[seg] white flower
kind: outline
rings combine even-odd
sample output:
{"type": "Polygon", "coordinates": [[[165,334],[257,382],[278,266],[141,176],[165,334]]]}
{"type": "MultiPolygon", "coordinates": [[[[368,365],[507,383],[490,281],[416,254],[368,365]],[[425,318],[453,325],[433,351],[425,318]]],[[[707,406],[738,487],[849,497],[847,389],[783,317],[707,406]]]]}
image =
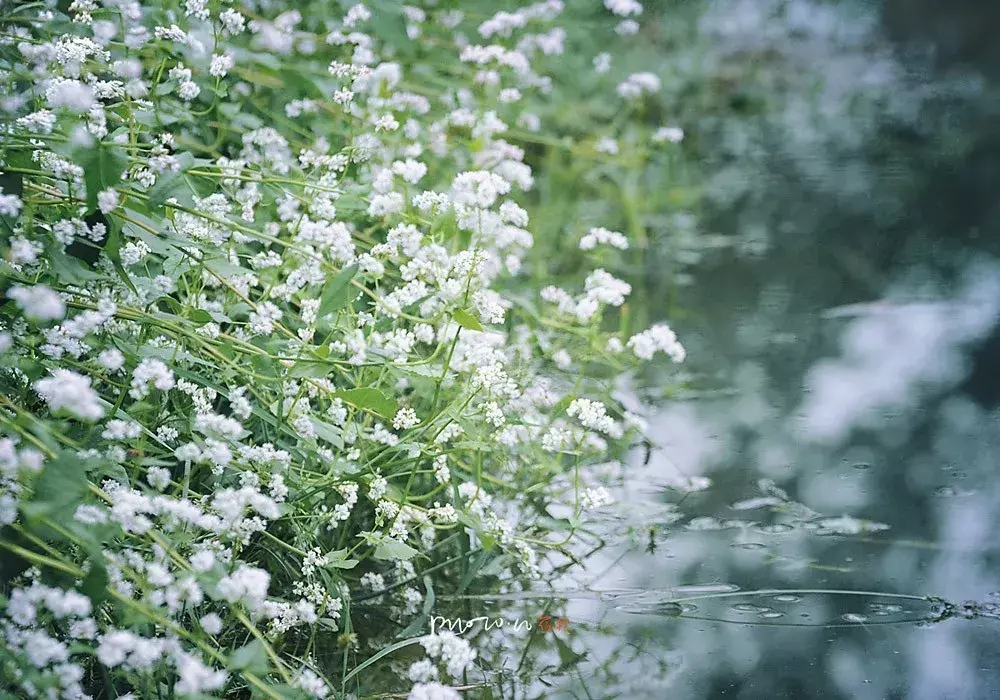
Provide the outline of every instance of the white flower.
{"type": "Polygon", "coordinates": [[[615,15],[624,17],[631,16],[637,16],[641,14],[643,10],[643,5],[635,0],[604,0],[604,4],[607,9],[615,15]]]}
{"type": "Polygon", "coordinates": [[[235,56],[228,53],[226,54],[217,54],[212,57],[209,71],[210,75],[217,77],[225,77],[235,64],[235,56]]]}
{"type": "Polygon", "coordinates": [[[627,19],[620,22],[615,29],[616,33],[622,36],[628,36],[635,35],[640,29],[639,23],[631,19],[627,19]]]}
{"type": "Polygon", "coordinates": [[[0,215],[14,217],[18,216],[23,206],[22,200],[14,194],[4,195],[2,186],[0,189],[0,215]]]}
{"type": "Polygon", "coordinates": [[[215,635],[219,634],[222,630],[223,626],[223,622],[220,616],[214,613],[208,613],[200,618],[199,623],[200,625],[208,634],[215,635]]]}
{"type": "Polygon", "coordinates": [[[103,214],[108,214],[119,206],[119,196],[117,191],[112,188],[108,188],[108,189],[101,191],[97,196],[98,207],[103,214]]]}
{"type": "Polygon", "coordinates": [[[35,390],[46,402],[53,412],[63,411],[77,418],[87,421],[96,421],[104,415],[104,409],[100,403],[98,394],[91,386],[91,379],[67,369],[55,369],[49,378],[37,380],[33,386],[35,390]]]}
{"type": "Polygon", "coordinates": [[[88,112],[96,103],[94,92],[91,86],[78,80],[57,77],[52,79],[46,89],[46,98],[50,106],[54,109],[62,108],[81,113],[88,112]]]}
{"type": "Polygon", "coordinates": [[[39,284],[31,287],[13,286],[8,290],[7,295],[10,299],[14,300],[23,311],[25,316],[31,320],[40,321],[58,320],[64,317],[66,311],[64,303],[58,294],[47,286],[39,284]]]}
{"type": "Polygon", "coordinates": [[[270,576],[267,571],[244,564],[241,564],[233,574],[223,577],[218,584],[218,593],[225,600],[229,602],[243,602],[252,611],[258,610],[266,599],[270,576]]]}
{"type": "Polygon", "coordinates": [[[581,239],[579,246],[581,250],[591,250],[600,244],[605,244],[625,251],[628,247],[628,241],[624,234],[616,231],[611,231],[604,228],[598,227],[590,229],[589,233],[581,239]]]}
{"type": "Polygon", "coordinates": [[[450,686],[446,686],[436,682],[420,683],[413,686],[406,700],[462,700],[462,696],[450,686]]]}
{"type": "Polygon", "coordinates": [[[403,430],[411,428],[419,424],[420,420],[413,409],[409,407],[402,407],[397,412],[393,420],[393,427],[397,430],[403,430]]]}
{"type": "Polygon", "coordinates": [[[596,141],[594,147],[597,151],[613,155],[619,153],[619,147],[617,141],[610,137],[602,137],[596,141]]]}
{"type": "Polygon", "coordinates": [[[111,348],[103,351],[98,356],[97,360],[100,365],[109,371],[114,372],[118,370],[124,365],[125,357],[120,351],[115,348],[111,348]]]}
{"type": "Polygon", "coordinates": [[[671,143],[678,143],[683,140],[685,135],[683,129],[676,127],[661,127],[652,134],[651,139],[654,143],[670,142],[671,143]]]}
{"type": "Polygon", "coordinates": [[[604,506],[613,503],[613,499],[605,487],[595,487],[593,488],[587,488],[582,495],[580,499],[580,505],[583,510],[593,510],[604,506]]]}
{"type": "Polygon", "coordinates": [[[650,360],[657,351],[661,351],[668,355],[675,363],[683,362],[686,356],[685,349],[678,341],[675,333],[665,324],[658,324],[646,330],[631,337],[627,343],[628,348],[639,358],[645,360],[650,360]]]}

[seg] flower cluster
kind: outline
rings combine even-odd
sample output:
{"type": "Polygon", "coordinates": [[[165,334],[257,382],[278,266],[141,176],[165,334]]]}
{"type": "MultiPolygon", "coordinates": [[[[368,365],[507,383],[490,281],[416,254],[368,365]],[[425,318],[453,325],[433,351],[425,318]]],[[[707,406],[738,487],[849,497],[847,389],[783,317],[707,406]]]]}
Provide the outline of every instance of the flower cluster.
{"type": "MultiPolygon", "coordinates": [[[[0,363],[0,526],[0,544],[21,566],[0,559],[0,695],[73,698],[169,692],[173,696],[327,697],[344,682],[341,650],[361,641],[376,653],[379,631],[357,627],[371,605],[402,622],[422,611],[422,569],[444,570],[479,550],[537,577],[556,542],[536,508],[553,476],[627,449],[640,423],[612,398],[615,374],[662,351],[679,363],[685,352],[667,325],[627,334],[619,319],[633,290],[600,255],[630,251],[629,238],[594,221],[578,246],[588,258],[576,279],[539,289],[532,212],[537,200],[530,151],[543,122],[528,106],[552,94],[551,68],[567,49],[561,0],[547,0],[484,20],[429,3],[387,18],[365,5],[252,3],[253,12],[227,0],[79,0],[25,5],[0,41],[3,188],[0,199],[0,363]]],[[[473,668],[476,652],[466,640],[442,633],[421,639],[428,658],[410,667],[411,698],[458,698],[450,686],[473,668]]],[[[660,88],[654,73],[636,73],[608,93],[630,109],[660,88]]],[[[606,1],[611,34],[634,34],[641,4],[606,1]]],[[[609,493],[597,487],[578,500],[579,512],[609,504],[609,493]]],[[[644,147],[681,140],[650,125],[644,147]]],[[[609,135],[595,149],[614,156],[619,142],[609,135]]]]}

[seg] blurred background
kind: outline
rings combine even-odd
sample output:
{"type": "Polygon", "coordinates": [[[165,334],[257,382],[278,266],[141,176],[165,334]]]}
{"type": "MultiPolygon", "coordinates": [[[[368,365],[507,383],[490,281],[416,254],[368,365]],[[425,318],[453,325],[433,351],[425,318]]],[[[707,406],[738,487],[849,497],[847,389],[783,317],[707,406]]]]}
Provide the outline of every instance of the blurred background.
{"type": "MultiPolygon", "coordinates": [[[[1000,5],[986,0],[937,1],[691,0],[647,4],[633,66],[663,77],[659,118],[686,130],[678,155],[634,175],[646,183],[663,181],[663,198],[639,204],[635,213],[649,237],[643,259],[628,270],[640,283],[649,319],[668,319],[689,351],[684,376],[638,378],[634,390],[661,405],[649,418],[653,446],[607,474],[618,501],[580,552],[586,571],[551,580],[567,594],[544,608],[569,617],[573,631],[557,640],[536,634],[532,654],[519,650],[492,669],[497,697],[681,698],[994,698],[1000,693],[1000,482],[997,478],[1000,449],[1000,196],[1000,47],[995,38],[1000,5]]],[[[496,604],[506,615],[536,617],[543,604],[528,595],[496,604]]]]}

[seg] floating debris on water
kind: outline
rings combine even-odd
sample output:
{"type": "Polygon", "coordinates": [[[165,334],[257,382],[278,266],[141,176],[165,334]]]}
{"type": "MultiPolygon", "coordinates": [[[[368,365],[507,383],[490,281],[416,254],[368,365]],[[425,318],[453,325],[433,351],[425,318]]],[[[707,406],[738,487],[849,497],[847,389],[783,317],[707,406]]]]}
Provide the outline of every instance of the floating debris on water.
{"type": "Polygon", "coordinates": [[[741,511],[758,509],[768,507],[783,505],[786,501],[774,496],[765,496],[738,501],[730,506],[733,510],[739,510],[741,511]]]}
{"type": "Polygon", "coordinates": [[[855,518],[847,515],[838,517],[826,518],[804,524],[807,528],[815,530],[816,534],[823,535],[853,535],[884,531],[891,527],[887,524],[855,518]]]}

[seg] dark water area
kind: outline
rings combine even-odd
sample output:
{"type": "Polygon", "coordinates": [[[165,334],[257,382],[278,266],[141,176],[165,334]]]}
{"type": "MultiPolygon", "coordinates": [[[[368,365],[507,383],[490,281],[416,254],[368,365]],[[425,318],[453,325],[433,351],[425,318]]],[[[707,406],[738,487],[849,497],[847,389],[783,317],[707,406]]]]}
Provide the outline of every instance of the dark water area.
{"type": "Polygon", "coordinates": [[[557,685],[527,683],[530,696],[592,698],[911,698],[916,700],[1000,698],[1000,251],[1000,46],[994,39],[1000,4],[893,0],[882,3],[715,2],[699,28],[724,63],[756,56],[764,67],[745,82],[766,92],[765,106],[753,114],[713,115],[696,125],[711,181],[702,228],[729,238],[729,245],[703,252],[673,304],[689,312],[672,321],[689,351],[689,389],[650,418],[656,448],[627,465],[615,494],[619,502],[583,575],[564,585],[597,593],[568,599],[563,612],[576,625],[568,643],[551,651],[557,685]]]}

